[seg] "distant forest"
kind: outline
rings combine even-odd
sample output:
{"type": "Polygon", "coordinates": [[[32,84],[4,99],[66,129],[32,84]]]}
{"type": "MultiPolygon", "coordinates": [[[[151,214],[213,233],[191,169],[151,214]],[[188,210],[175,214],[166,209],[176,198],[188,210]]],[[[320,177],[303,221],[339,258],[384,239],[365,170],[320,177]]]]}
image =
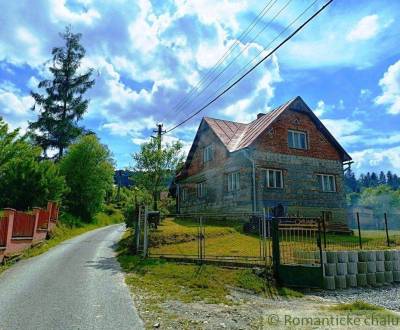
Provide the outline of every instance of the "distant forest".
{"type": "Polygon", "coordinates": [[[389,186],[392,190],[400,190],[400,177],[389,170],[386,174],[382,171],[379,173],[372,172],[368,172],[365,174],[361,174],[357,179],[354,172],[350,170],[345,172],[345,184],[347,193],[350,193],[354,192],[359,193],[365,188],[372,188],[377,187],[381,185],[385,185],[389,186]]]}

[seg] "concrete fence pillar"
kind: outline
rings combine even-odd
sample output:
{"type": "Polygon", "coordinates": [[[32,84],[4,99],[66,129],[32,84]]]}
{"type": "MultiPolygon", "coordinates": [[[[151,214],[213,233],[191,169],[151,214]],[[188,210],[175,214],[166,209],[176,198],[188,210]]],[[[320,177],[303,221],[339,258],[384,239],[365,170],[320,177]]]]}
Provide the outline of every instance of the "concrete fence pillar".
{"type": "Polygon", "coordinates": [[[4,216],[8,218],[7,238],[6,241],[6,251],[8,246],[9,247],[11,243],[13,227],[15,214],[16,210],[11,208],[5,208],[4,211],[4,216]]]}
{"type": "Polygon", "coordinates": [[[41,208],[37,207],[33,207],[33,211],[35,216],[35,220],[33,232],[33,242],[40,240],[39,235],[38,237],[38,232],[37,232],[39,220],[39,215],[41,208]]]}

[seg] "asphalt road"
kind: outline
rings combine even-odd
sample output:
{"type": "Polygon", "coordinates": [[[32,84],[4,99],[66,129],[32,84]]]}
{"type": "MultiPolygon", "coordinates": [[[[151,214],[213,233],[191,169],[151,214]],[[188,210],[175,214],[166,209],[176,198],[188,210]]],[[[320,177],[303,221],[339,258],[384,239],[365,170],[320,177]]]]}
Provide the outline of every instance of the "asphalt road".
{"type": "Polygon", "coordinates": [[[114,225],[92,231],[64,242],[42,255],[19,262],[0,276],[0,330],[59,329],[142,329],[143,325],[133,305],[128,288],[125,284],[113,247],[120,237],[124,229],[123,225],[114,225]]]}

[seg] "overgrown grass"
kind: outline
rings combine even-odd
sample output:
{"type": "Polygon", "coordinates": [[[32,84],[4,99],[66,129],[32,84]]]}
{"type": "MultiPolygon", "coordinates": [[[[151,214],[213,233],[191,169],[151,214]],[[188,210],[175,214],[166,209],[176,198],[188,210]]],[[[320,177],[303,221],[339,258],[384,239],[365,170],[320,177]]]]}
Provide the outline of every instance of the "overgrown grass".
{"type": "MultiPolygon", "coordinates": [[[[85,223],[68,214],[62,214],[56,226],[49,239],[34,247],[28,249],[23,252],[20,258],[24,259],[39,255],[45,252],[64,241],[94,229],[123,222],[123,217],[120,210],[116,209],[108,215],[103,212],[98,213],[91,223],[85,223]]],[[[0,273],[11,266],[11,263],[0,265],[0,273]]]]}

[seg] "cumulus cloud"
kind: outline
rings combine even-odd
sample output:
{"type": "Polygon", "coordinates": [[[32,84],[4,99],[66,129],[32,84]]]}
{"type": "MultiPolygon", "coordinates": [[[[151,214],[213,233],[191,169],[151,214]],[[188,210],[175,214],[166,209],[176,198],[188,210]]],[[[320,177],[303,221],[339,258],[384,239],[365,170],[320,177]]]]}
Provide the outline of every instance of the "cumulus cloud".
{"type": "Polygon", "coordinates": [[[370,15],[364,17],[358,21],[356,25],[348,34],[346,38],[349,41],[354,41],[367,40],[372,38],[376,36],[380,30],[379,19],[378,15],[370,15]]]}
{"type": "Polygon", "coordinates": [[[0,85],[0,116],[7,119],[7,121],[13,129],[20,127],[22,132],[26,131],[27,125],[27,120],[32,119],[33,115],[32,111],[30,110],[34,103],[33,98],[29,95],[25,95],[16,87],[12,83],[5,82],[0,85]]]}
{"type": "Polygon", "coordinates": [[[363,126],[362,122],[357,120],[341,119],[322,119],[322,122],[338,141],[345,146],[348,146],[359,142],[363,139],[363,135],[361,134],[361,130],[363,126]]]}
{"type": "Polygon", "coordinates": [[[382,90],[382,94],[375,99],[375,103],[379,105],[383,105],[387,106],[387,112],[390,114],[396,115],[400,114],[400,60],[399,60],[388,68],[381,79],[380,78],[379,85],[382,90]]]}
{"type": "Polygon", "coordinates": [[[368,171],[372,168],[383,169],[381,168],[389,169],[396,172],[400,171],[400,146],[390,148],[371,148],[359,151],[352,152],[351,155],[354,161],[354,168],[360,172],[364,172],[368,171]]]}

